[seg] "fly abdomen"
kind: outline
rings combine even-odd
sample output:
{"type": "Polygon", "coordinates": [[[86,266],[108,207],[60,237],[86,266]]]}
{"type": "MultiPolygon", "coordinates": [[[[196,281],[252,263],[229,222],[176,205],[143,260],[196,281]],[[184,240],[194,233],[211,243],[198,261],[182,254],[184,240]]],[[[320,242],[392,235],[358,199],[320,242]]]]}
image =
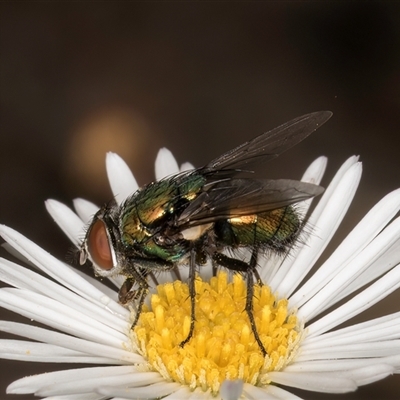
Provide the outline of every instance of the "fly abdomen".
{"type": "Polygon", "coordinates": [[[246,246],[257,246],[261,248],[274,250],[280,252],[286,251],[288,247],[292,245],[297,238],[301,225],[300,220],[296,212],[292,206],[285,207],[258,214],[230,218],[226,220],[220,220],[215,223],[215,231],[219,242],[227,246],[239,247],[246,246]]]}

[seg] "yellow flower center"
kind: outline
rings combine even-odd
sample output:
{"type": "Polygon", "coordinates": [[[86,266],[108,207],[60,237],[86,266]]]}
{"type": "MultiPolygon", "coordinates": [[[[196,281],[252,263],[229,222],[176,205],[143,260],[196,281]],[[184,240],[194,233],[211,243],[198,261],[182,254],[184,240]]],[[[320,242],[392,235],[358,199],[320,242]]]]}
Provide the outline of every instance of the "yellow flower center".
{"type": "Polygon", "coordinates": [[[139,351],[147,360],[151,369],[158,371],[166,380],[173,381],[189,386],[192,390],[199,387],[214,394],[218,393],[221,383],[225,380],[241,379],[245,382],[259,386],[264,386],[270,383],[267,372],[280,370],[292,360],[301,335],[295,314],[288,315],[287,299],[276,300],[269,287],[264,285],[254,286],[253,311],[258,333],[267,353],[264,357],[254,337],[245,308],[246,300],[246,282],[236,273],[230,283],[226,272],[220,272],[207,283],[197,276],[195,283],[195,323],[194,334],[188,343],[180,348],[180,343],[187,338],[190,329],[191,313],[190,297],[188,285],[180,281],[159,285],[156,292],[151,298],[151,311],[144,309],[133,332],[133,336],[139,351]]]}

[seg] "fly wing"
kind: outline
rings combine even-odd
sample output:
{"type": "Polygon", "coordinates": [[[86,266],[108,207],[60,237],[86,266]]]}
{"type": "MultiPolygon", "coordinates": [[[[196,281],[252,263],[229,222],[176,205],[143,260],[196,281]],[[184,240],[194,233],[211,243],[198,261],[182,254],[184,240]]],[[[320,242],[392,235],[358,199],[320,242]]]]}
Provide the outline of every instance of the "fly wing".
{"type": "Polygon", "coordinates": [[[297,181],[290,180],[240,179],[231,178],[214,183],[205,186],[205,191],[193,200],[180,216],[178,222],[178,226],[185,228],[213,222],[217,220],[259,213],[279,208],[299,202],[318,195],[322,193],[324,189],[318,185],[297,181]]]}
{"type": "Polygon", "coordinates": [[[260,161],[267,161],[277,157],[277,156],[303,140],[328,120],[333,114],[329,111],[319,111],[296,118],[243,144],[215,159],[204,167],[204,173],[217,174],[220,176],[224,175],[222,170],[230,170],[232,175],[234,170],[239,170],[246,165],[260,161]],[[222,173],[218,174],[217,171],[221,171],[222,173]]]}

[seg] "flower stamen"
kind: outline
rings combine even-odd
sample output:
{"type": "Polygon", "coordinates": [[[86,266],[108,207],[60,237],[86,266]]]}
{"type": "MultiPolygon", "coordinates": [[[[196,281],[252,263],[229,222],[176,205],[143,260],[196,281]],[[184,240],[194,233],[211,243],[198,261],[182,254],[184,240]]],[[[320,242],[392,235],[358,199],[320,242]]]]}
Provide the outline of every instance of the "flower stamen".
{"type": "Polygon", "coordinates": [[[166,379],[186,385],[192,390],[198,387],[216,394],[224,380],[241,379],[245,382],[261,386],[269,383],[268,372],[282,369],[291,360],[301,333],[296,315],[288,313],[288,301],[284,299],[276,300],[269,287],[264,285],[255,285],[254,290],[253,306],[256,325],[262,342],[267,352],[266,358],[263,356],[253,334],[245,308],[246,300],[246,284],[241,275],[235,274],[229,283],[227,272],[220,272],[208,282],[203,281],[200,277],[196,277],[195,285],[196,289],[196,317],[194,333],[190,341],[182,348],[180,344],[186,337],[189,331],[191,310],[188,284],[178,281],[157,286],[157,293],[151,296],[151,311],[145,307],[132,334],[139,350],[146,358],[151,368],[161,373],[166,379]]]}

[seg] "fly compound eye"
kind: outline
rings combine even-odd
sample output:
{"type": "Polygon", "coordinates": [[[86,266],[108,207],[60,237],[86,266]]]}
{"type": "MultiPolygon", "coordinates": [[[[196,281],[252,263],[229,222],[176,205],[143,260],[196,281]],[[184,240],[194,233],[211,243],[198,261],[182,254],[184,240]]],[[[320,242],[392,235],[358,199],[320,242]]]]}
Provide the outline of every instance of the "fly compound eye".
{"type": "Polygon", "coordinates": [[[111,247],[105,224],[102,220],[97,220],[93,225],[90,230],[87,241],[88,251],[93,261],[100,269],[107,270],[111,270],[113,267],[113,256],[111,247]]]}

